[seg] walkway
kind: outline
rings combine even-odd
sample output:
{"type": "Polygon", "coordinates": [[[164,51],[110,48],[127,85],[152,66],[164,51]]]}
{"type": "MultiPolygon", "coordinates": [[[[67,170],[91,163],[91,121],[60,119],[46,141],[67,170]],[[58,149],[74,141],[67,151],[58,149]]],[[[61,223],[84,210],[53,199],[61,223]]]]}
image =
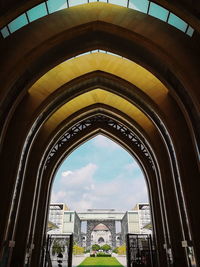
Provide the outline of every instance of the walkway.
{"type": "Polygon", "coordinates": [[[125,267],[127,266],[127,259],[125,255],[118,255],[116,253],[114,257],[125,267]]]}
{"type": "Polygon", "coordinates": [[[83,255],[79,255],[77,256],[73,255],[72,263],[72,267],[75,267],[79,265],[85,258],[89,256],[89,254],[85,254],[83,255]]]}

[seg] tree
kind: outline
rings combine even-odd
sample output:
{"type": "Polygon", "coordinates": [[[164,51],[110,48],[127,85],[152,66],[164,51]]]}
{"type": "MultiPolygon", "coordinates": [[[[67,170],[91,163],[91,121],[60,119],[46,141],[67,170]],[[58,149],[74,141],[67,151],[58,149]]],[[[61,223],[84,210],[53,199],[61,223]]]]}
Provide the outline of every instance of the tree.
{"type": "Polygon", "coordinates": [[[76,244],[74,244],[73,249],[73,254],[76,255],[80,255],[84,253],[84,248],[76,244]]]}
{"type": "Polygon", "coordinates": [[[111,250],[111,246],[107,244],[104,244],[101,248],[102,250],[107,252],[107,251],[111,250]]]}
{"type": "Polygon", "coordinates": [[[118,251],[118,247],[117,247],[113,249],[113,253],[116,253],[117,255],[118,251]]]}
{"type": "Polygon", "coordinates": [[[98,251],[100,248],[101,247],[97,244],[93,244],[95,245],[92,245],[92,250],[94,251],[98,251]]]}
{"type": "Polygon", "coordinates": [[[65,249],[64,245],[60,244],[58,240],[54,240],[54,242],[52,248],[52,255],[59,254],[59,253],[63,253],[65,250],[65,249]]]}

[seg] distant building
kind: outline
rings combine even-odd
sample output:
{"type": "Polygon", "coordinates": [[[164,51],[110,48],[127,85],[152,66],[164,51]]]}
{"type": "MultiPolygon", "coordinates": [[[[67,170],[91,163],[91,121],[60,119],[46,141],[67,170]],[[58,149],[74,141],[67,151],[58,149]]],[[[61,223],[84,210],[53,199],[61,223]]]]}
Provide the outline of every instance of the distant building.
{"type": "Polygon", "coordinates": [[[105,225],[101,223],[97,225],[93,230],[91,234],[91,245],[95,244],[99,244],[101,246],[105,244],[111,245],[112,247],[112,238],[111,233],[108,227],[105,225]]]}
{"type": "Polygon", "coordinates": [[[149,203],[137,203],[133,209],[133,210],[138,212],[139,226],[140,230],[140,234],[151,234],[153,230],[145,228],[146,225],[150,223],[151,223],[151,214],[150,207],[149,203]]]}
{"type": "Polygon", "coordinates": [[[59,228],[49,231],[50,234],[66,234],[73,233],[74,237],[74,241],[79,245],[89,248],[94,244],[105,245],[103,244],[108,244],[113,248],[121,245],[126,242],[126,233],[138,234],[151,233],[151,230],[143,227],[149,223],[151,223],[150,209],[148,203],[139,203],[135,206],[133,210],[125,212],[116,211],[113,209],[90,209],[85,212],[80,212],[70,211],[66,205],[62,203],[52,203],[50,205],[49,220],[59,228]],[[85,231],[82,231],[82,226],[85,222],[85,231]],[[117,230],[117,224],[120,226],[117,230]]]}
{"type": "Polygon", "coordinates": [[[89,209],[85,212],[79,212],[77,213],[80,218],[81,222],[86,222],[86,235],[83,235],[82,237],[87,248],[91,247],[91,245],[95,243],[95,242],[100,245],[103,245],[103,243],[106,243],[111,245],[111,247],[115,248],[119,242],[121,238],[119,234],[116,234],[117,229],[116,225],[119,221],[121,223],[122,219],[124,215],[124,212],[113,210],[115,209],[89,209]]]}
{"type": "Polygon", "coordinates": [[[49,234],[62,234],[63,230],[63,221],[64,211],[70,210],[69,209],[65,203],[51,203],[49,207],[49,221],[51,221],[55,226],[56,224],[57,228],[55,228],[49,231],[49,234]]]}
{"type": "Polygon", "coordinates": [[[82,245],[81,227],[81,221],[76,211],[64,211],[63,220],[63,226],[62,233],[65,234],[69,233],[73,233],[74,237],[73,236],[74,242],[75,242],[80,245],[82,245]]]}
{"type": "Polygon", "coordinates": [[[121,229],[122,243],[125,243],[126,241],[126,234],[130,233],[135,234],[139,234],[140,232],[139,218],[138,211],[127,211],[124,216],[121,223],[122,227],[121,229]]]}

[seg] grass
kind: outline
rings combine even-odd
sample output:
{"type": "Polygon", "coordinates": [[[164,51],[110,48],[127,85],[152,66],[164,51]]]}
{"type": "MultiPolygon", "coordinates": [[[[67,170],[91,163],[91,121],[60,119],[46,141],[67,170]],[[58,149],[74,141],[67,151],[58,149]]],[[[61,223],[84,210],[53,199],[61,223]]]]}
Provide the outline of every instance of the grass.
{"type": "Polygon", "coordinates": [[[117,266],[115,267],[121,267],[124,265],[121,265],[117,259],[113,257],[93,257],[95,258],[91,257],[87,257],[80,265],[77,266],[79,267],[85,266],[84,267],[88,266],[86,267],[97,266],[95,267],[99,266],[108,267],[106,266],[110,267],[113,266],[113,267],[117,266]]]}

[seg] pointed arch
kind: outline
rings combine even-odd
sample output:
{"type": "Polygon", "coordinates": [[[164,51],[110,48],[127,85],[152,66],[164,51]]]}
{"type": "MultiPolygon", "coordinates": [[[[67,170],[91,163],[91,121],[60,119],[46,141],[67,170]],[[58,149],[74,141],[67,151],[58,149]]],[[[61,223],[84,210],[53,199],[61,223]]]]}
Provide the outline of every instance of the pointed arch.
{"type": "MultiPolygon", "coordinates": [[[[161,187],[161,192],[155,204],[157,213],[161,202],[162,210],[166,215],[165,234],[159,236],[160,244],[159,253],[166,264],[166,258],[163,251],[163,243],[173,251],[174,259],[178,266],[185,266],[188,261],[188,256],[181,246],[181,240],[192,240],[198,258],[200,237],[199,228],[200,215],[196,211],[196,202],[199,196],[199,146],[200,133],[199,128],[199,65],[199,48],[195,40],[189,40],[182,34],[153,19],[145,18],[139,14],[135,18],[133,12],[129,13],[125,10],[105,8],[104,12],[97,8],[96,13],[85,7],[78,15],[69,10],[69,18],[60,12],[36,22],[3,41],[0,53],[3,69],[0,82],[1,88],[0,96],[1,112],[0,116],[1,134],[1,170],[5,183],[1,191],[1,199],[6,201],[6,206],[0,201],[1,209],[3,216],[3,232],[0,237],[6,236],[6,241],[17,239],[21,246],[15,248],[13,259],[21,257],[19,261],[22,266],[27,248],[32,245],[34,239],[38,246],[33,253],[33,267],[38,258],[41,241],[41,232],[37,234],[34,214],[37,221],[37,227],[42,226],[44,220],[38,216],[39,207],[45,212],[47,208],[46,196],[41,193],[40,186],[50,183],[41,174],[43,163],[43,157],[48,149],[49,138],[45,141],[45,137],[56,136],[54,130],[58,129],[63,120],[58,121],[46,135],[43,126],[45,120],[53,118],[53,114],[65,103],[64,97],[72,98],[77,97],[78,93],[74,88],[79,85],[76,79],[68,84],[72,94],[64,94],[64,86],[60,96],[55,93],[44,99],[40,106],[29,116],[18,111],[31,103],[30,96],[27,92],[31,85],[50,69],[65,60],[86,51],[99,48],[119,54],[140,64],[157,76],[169,89],[168,98],[173,107],[170,113],[161,112],[162,108],[156,107],[155,101],[150,101],[146,95],[136,95],[128,89],[126,93],[116,86],[116,90],[111,89],[111,85],[102,85],[105,90],[113,92],[141,110],[144,115],[149,118],[153,126],[152,131],[148,132],[144,125],[140,124],[137,128],[145,133],[157,160],[160,177],[151,192],[155,197],[157,187],[161,187]],[[157,144],[156,137],[162,141],[157,144]],[[152,21],[152,28],[148,27],[152,21]],[[28,235],[21,235],[22,231],[28,235]],[[54,25],[60,25],[59,29],[54,25]],[[188,179],[191,175],[194,179],[188,179]]],[[[83,76],[82,85],[88,79],[83,76]]],[[[126,123],[126,117],[122,116],[122,120],[126,123]]],[[[124,83],[118,78],[119,85],[124,83]]],[[[85,83],[85,91],[89,91],[85,83]]],[[[164,216],[160,214],[159,221],[164,216]]],[[[120,110],[125,113],[125,109],[120,110]]]]}

